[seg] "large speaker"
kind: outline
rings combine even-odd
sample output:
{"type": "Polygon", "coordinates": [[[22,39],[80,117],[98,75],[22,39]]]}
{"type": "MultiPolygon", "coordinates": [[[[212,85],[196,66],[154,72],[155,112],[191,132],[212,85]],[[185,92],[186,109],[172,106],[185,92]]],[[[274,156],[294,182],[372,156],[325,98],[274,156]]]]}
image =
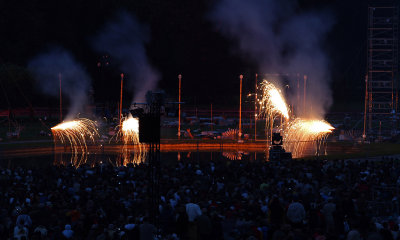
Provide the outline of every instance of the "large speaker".
{"type": "Polygon", "coordinates": [[[150,114],[146,113],[139,117],[139,142],[142,143],[156,143],[160,141],[160,117],[158,116],[154,116],[157,114],[150,114]]]}

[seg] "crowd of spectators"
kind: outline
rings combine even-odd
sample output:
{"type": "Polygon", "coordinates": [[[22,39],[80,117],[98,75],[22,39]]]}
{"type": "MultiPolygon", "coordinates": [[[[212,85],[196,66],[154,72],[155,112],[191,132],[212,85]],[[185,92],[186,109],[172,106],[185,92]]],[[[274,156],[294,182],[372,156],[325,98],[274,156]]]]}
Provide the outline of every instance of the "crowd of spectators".
{"type": "Polygon", "coordinates": [[[156,184],[151,184],[148,164],[129,165],[123,168],[105,164],[94,166],[83,165],[78,168],[71,166],[52,166],[33,168],[17,167],[12,169],[0,168],[0,239],[191,239],[207,240],[218,239],[272,239],[276,240],[287,239],[300,240],[347,239],[351,240],[366,239],[400,239],[398,214],[397,187],[400,182],[400,162],[396,159],[387,158],[373,161],[353,160],[296,160],[280,162],[238,161],[223,160],[205,161],[188,160],[165,164],[161,162],[156,184]]]}

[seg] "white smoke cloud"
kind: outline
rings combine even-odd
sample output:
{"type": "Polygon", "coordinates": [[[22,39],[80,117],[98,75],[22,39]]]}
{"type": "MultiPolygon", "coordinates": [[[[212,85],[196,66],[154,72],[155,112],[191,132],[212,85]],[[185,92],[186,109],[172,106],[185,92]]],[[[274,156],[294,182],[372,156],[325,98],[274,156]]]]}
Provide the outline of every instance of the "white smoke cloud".
{"type": "MultiPolygon", "coordinates": [[[[211,11],[208,17],[216,26],[217,30],[229,37],[236,39],[241,52],[257,62],[262,73],[273,73],[290,74],[294,76],[298,73],[308,77],[306,111],[302,109],[303,102],[296,101],[296,94],[289,96],[290,102],[294,105],[296,114],[317,117],[321,117],[332,102],[330,87],[329,59],[322,46],[324,39],[334,23],[332,15],[327,11],[296,11],[296,2],[273,0],[250,0],[246,1],[236,0],[220,0],[211,11]]],[[[297,85],[297,77],[293,77],[289,77],[289,85],[294,89],[297,85]]]]}
{"type": "Polygon", "coordinates": [[[155,88],[160,77],[158,73],[150,64],[146,54],[145,44],[149,41],[149,36],[148,29],[142,25],[131,15],[125,12],[118,13],[115,19],[107,24],[93,40],[93,45],[95,50],[102,53],[106,52],[109,53],[112,58],[117,60],[120,67],[123,72],[128,75],[127,81],[130,88],[134,90],[134,102],[144,102],[146,92],[155,88]]]}
{"type": "Polygon", "coordinates": [[[84,69],[74,58],[69,52],[61,48],[53,48],[53,49],[45,53],[38,55],[29,62],[28,67],[43,92],[50,95],[58,96],[59,92],[59,74],[61,74],[62,82],[62,91],[63,95],[68,97],[70,104],[68,113],[66,119],[69,120],[75,117],[78,113],[82,112],[87,102],[87,95],[90,85],[90,78],[84,69]]]}

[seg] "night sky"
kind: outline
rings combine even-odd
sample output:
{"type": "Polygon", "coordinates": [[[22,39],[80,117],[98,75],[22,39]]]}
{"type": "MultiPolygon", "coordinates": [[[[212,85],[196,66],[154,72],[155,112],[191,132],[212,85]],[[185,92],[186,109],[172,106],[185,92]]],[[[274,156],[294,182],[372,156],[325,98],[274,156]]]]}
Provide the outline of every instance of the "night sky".
{"type": "MultiPolygon", "coordinates": [[[[237,101],[239,89],[238,74],[245,74],[244,91],[249,92],[254,87],[254,74],[260,71],[254,60],[237,50],[237,41],[224,35],[206,16],[218,1],[204,0],[193,1],[181,0],[164,1],[160,0],[113,1],[97,0],[73,1],[69,0],[49,1],[0,1],[0,78],[2,85],[1,109],[9,104],[13,107],[27,107],[29,103],[35,106],[49,106],[49,98],[41,92],[27,68],[32,58],[55,46],[59,46],[69,51],[84,68],[90,76],[94,103],[118,102],[120,65],[111,54],[108,66],[104,66],[104,55],[93,49],[93,39],[105,25],[121,11],[125,11],[135,16],[140,23],[148,27],[148,40],[145,44],[146,54],[149,62],[161,77],[157,87],[166,91],[169,97],[177,96],[177,74],[183,74],[182,99],[189,104],[208,104],[212,102],[216,105],[232,107],[232,102],[237,101]],[[102,67],[98,67],[99,62],[103,63],[102,67]]],[[[330,111],[362,111],[364,80],[366,65],[366,42],[367,2],[362,0],[348,1],[344,0],[336,1],[325,0],[319,1],[309,1],[305,0],[296,2],[296,12],[326,9],[334,15],[334,23],[322,44],[330,60],[329,66],[334,104],[330,111]]],[[[132,99],[132,92],[128,89],[124,92],[126,103],[132,99]]]]}

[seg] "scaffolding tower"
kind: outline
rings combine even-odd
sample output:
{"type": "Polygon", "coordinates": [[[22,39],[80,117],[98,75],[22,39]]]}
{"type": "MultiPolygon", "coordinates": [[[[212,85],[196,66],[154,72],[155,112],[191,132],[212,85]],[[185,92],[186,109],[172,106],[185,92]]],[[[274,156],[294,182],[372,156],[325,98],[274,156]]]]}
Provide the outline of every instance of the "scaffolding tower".
{"type": "Polygon", "coordinates": [[[382,136],[390,136],[396,134],[396,119],[398,111],[398,72],[399,68],[398,57],[398,6],[394,2],[384,3],[371,3],[368,7],[368,31],[367,40],[368,44],[367,49],[367,66],[365,107],[364,124],[364,138],[366,135],[366,129],[368,129],[367,135],[371,137],[375,136],[379,138],[382,136]],[[367,121],[368,117],[368,124],[366,127],[367,121]]]}

